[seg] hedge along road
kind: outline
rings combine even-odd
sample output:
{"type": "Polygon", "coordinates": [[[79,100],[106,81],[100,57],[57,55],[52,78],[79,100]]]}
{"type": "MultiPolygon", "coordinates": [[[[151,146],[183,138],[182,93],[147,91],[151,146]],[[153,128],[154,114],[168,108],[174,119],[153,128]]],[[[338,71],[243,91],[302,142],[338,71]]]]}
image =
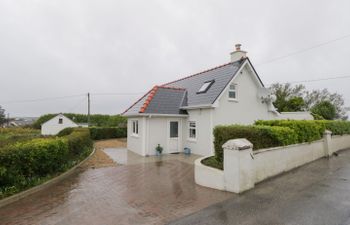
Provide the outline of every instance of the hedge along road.
{"type": "Polygon", "coordinates": [[[9,225],[16,224],[85,224],[162,224],[195,212],[208,206],[226,199],[235,195],[198,186],[194,182],[194,170],[192,162],[198,157],[194,155],[188,157],[181,155],[163,156],[163,161],[159,161],[157,157],[140,157],[128,151],[128,157],[133,158],[136,162],[129,165],[116,165],[102,152],[100,148],[121,147],[115,151],[126,151],[122,147],[126,145],[117,140],[112,141],[101,141],[96,147],[96,154],[88,164],[80,168],[80,171],[62,182],[43,191],[36,193],[0,209],[0,223],[9,225]]]}

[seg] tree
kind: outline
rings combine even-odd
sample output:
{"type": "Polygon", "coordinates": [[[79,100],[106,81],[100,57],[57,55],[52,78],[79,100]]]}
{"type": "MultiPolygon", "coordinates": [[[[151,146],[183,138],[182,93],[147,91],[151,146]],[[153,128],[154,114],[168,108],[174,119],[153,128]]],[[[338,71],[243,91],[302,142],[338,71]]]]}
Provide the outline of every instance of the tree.
{"type": "Polygon", "coordinates": [[[344,101],[343,96],[337,93],[330,93],[327,89],[319,90],[314,90],[310,91],[306,90],[305,85],[299,85],[293,86],[289,83],[285,84],[274,83],[271,87],[272,93],[276,95],[277,98],[273,105],[278,109],[279,112],[294,111],[301,111],[306,110],[310,111],[312,107],[323,101],[327,101],[335,107],[336,115],[333,119],[340,119],[347,120],[347,113],[344,106],[344,101]]]}
{"type": "Polygon", "coordinates": [[[333,120],[335,119],[337,115],[336,113],[336,109],[334,105],[328,101],[322,101],[316,104],[311,108],[311,112],[317,115],[319,115],[323,117],[324,119],[329,120],[333,120]]]}
{"type": "Polygon", "coordinates": [[[0,105],[0,126],[1,126],[6,122],[5,111],[0,105]]]}
{"type": "Polygon", "coordinates": [[[306,109],[306,105],[302,97],[305,90],[304,86],[300,85],[293,87],[289,84],[280,84],[276,83],[271,86],[271,89],[273,93],[277,97],[275,103],[274,101],[274,106],[276,107],[279,112],[289,112],[302,111],[306,109]]]}

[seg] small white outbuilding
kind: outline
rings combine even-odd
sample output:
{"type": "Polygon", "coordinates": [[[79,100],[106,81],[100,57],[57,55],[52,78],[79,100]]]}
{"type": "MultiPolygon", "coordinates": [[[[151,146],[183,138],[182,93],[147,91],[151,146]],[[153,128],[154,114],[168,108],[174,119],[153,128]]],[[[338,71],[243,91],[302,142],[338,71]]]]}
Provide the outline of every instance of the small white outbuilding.
{"type": "Polygon", "coordinates": [[[66,128],[73,127],[78,127],[78,124],[77,124],[67,117],[60,113],[61,114],[59,114],[53,118],[47,121],[41,125],[41,134],[44,135],[55,135],[59,133],[62,130],[66,128]]]}

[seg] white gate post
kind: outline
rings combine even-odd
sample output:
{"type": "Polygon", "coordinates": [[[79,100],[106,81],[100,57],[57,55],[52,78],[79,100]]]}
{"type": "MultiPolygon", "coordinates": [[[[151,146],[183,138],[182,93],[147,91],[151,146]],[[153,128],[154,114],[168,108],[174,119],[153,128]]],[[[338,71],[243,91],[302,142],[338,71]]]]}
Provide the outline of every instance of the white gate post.
{"type": "Polygon", "coordinates": [[[253,160],[253,144],[246,139],[235,139],[227,141],[222,147],[224,151],[224,169],[225,189],[232,192],[236,193],[240,193],[246,190],[253,188],[255,184],[255,174],[253,160]]]}
{"type": "Polygon", "coordinates": [[[325,130],[324,135],[324,144],[325,156],[327,157],[331,157],[333,153],[332,147],[331,144],[331,136],[332,132],[328,130],[325,130]]]}

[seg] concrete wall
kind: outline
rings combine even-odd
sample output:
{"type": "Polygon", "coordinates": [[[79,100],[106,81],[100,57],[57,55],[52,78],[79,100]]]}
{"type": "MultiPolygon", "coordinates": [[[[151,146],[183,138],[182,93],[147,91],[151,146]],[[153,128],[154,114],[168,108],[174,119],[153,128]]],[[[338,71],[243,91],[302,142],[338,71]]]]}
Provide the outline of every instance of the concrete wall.
{"type": "Polygon", "coordinates": [[[321,140],[310,143],[306,143],[281,147],[265,149],[253,152],[250,146],[240,139],[231,140],[225,143],[224,148],[224,170],[220,173],[216,171],[213,172],[213,168],[209,169],[198,161],[195,165],[195,180],[197,184],[211,188],[239,193],[254,187],[255,183],[260,182],[268,178],[293,169],[323,157],[331,156],[334,152],[345,149],[350,148],[350,135],[336,136],[331,137],[331,132],[326,132],[324,138],[321,140]],[[235,142],[235,145],[226,145],[230,142],[235,142]]]}
{"type": "Polygon", "coordinates": [[[255,182],[259,182],[263,180],[268,178],[290,170],[325,156],[325,152],[323,146],[324,144],[322,140],[316,142],[300,144],[288,146],[275,148],[265,149],[258,151],[254,151],[254,158],[255,182]]]}
{"type": "Polygon", "coordinates": [[[73,127],[78,127],[78,125],[68,118],[61,114],[56,116],[50,120],[42,124],[41,129],[41,134],[44,135],[55,135],[59,133],[62,130],[66,128],[73,127]],[[62,119],[62,124],[59,123],[59,120],[62,119]]]}
{"type": "Polygon", "coordinates": [[[267,104],[261,102],[261,101],[258,97],[258,89],[261,85],[250,70],[246,67],[242,69],[241,73],[236,75],[237,76],[232,82],[237,84],[237,101],[231,100],[228,97],[228,88],[225,89],[221,97],[216,104],[218,104],[213,113],[213,123],[214,127],[217,125],[244,124],[253,124],[257,120],[269,120],[278,118],[277,114],[268,111],[268,107],[267,104]]]}

